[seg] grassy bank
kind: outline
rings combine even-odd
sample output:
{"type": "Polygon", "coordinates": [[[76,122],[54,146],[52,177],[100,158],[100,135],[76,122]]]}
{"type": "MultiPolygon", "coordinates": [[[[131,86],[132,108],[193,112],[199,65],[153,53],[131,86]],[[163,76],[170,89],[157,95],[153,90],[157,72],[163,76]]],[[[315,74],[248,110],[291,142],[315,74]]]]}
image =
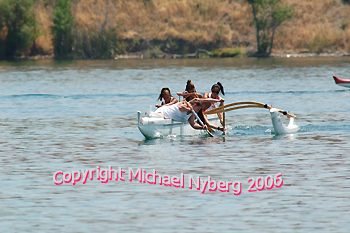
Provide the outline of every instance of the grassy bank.
{"type": "MultiPolygon", "coordinates": [[[[233,56],[239,54],[245,54],[256,49],[255,31],[250,5],[244,0],[116,0],[74,0],[72,10],[76,20],[75,35],[75,44],[84,41],[84,51],[91,50],[91,54],[86,52],[78,53],[84,58],[93,58],[94,48],[93,42],[100,39],[101,32],[111,32],[110,35],[116,37],[117,42],[112,51],[108,51],[109,56],[120,54],[134,53],[142,51],[146,56],[158,56],[163,53],[193,53],[200,49],[204,49],[212,52],[214,56],[233,56]]],[[[294,18],[279,27],[275,36],[273,52],[284,52],[288,53],[305,52],[350,52],[350,5],[341,0],[287,0],[288,4],[294,6],[294,18]]],[[[52,54],[53,50],[49,26],[52,25],[53,11],[56,2],[52,0],[36,0],[35,17],[38,22],[40,30],[40,35],[36,40],[36,45],[41,54],[52,54]]]]}

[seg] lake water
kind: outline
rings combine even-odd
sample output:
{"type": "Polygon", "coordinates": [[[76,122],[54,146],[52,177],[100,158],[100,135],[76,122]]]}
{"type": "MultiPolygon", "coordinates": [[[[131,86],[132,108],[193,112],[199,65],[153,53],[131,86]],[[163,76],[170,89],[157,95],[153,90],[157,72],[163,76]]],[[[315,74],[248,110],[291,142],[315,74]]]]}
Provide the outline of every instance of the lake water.
{"type": "MultiPolygon", "coordinates": [[[[0,232],[212,232],[242,231],[247,232],[348,232],[350,222],[350,89],[336,86],[331,75],[350,79],[350,58],[282,58],[258,59],[254,58],[167,60],[63,61],[32,61],[0,62],[0,232]],[[209,92],[212,85],[219,81],[224,85],[226,103],[241,101],[255,101],[269,104],[298,115],[296,122],[301,130],[294,135],[274,135],[268,109],[245,109],[229,112],[226,116],[228,130],[226,136],[217,135],[213,138],[203,137],[170,137],[146,141],[137,128],[137,111],[148,112],[156,103],[161,87],[168,86],[173,93],[184,90],[187,79],[191,79],[200,93],[209,92]],[[155,171],[166,180],[166,176],[184,177],[184,188],[128,180],[129,169],[143,169],[148,173],[155,171]],[[70,173],[85,170],[108,170],[110,165],[115,170],[122,168],[125,180],[113,180],[103,183],[95,177],[86,181],[69,182],[70,173]],[[214,191],[207,190],[204,194],[195,188],[189,189],[190,178],[207,180],[209,175],[213,181],[241,182],[241,193],[214,191]],[[247,191],[251,183],[247,179],[260,177],[275,180],[278,187],[255,192],[247,191]],[[63,173],[67,182],[60,185],[54,185],[54,174],[58,174],[56,182],[63,181],[63,173]],[[277,174],[282,174],[283,184],[279,186],[277,174]]],[[[258,188],[262,190],[261,181],[258,188]]]]}

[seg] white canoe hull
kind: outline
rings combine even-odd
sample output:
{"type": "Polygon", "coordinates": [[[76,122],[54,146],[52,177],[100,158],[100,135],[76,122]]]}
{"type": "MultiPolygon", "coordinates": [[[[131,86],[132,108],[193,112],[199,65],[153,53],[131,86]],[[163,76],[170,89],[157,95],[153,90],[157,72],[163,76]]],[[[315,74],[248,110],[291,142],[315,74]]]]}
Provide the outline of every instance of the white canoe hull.
{"type": "MultiPolygon", "coordinates": [[[[141,117],[141,112],[138,112],[138,127],[141,133],[148,139],[158,138],[165,137],[170,135],[175,136],[184,136],[205,135],[207,131],[193,129],[188,122],[180,122],[169,119],[165,119],[157,117],[151,117],[147,116],[141,117]]],[[[300,128],[296,125],[293,117],[289,117],[289,122],[287,126],[283,124],[280,118],[280,114],[277,109],[271,107],[270,113],[272,124],[276,135],[296,133],[300,128]]],[[[221,125],[219,120],[216,115],[208,115],[207,117],[211,124],[219,126],[221,125]]]]}
{"type": "MultiPolygon", "coordinates": [[[[175,121],[171,119],[166,119],[155,117],[148,117],[150,116],[141,117],[141,112],[138,112],[138,127],[141,133],[148,139],[158,138],[165,137],[170,135],[175,136],[184,136],[203,135],[207,135],[206,131],[193,129],[188,122],[181,122],[175,121]]],[[[219,120],[217,116],[208,116],[209,123],[219,126],[221,125],[219,120]]]]}

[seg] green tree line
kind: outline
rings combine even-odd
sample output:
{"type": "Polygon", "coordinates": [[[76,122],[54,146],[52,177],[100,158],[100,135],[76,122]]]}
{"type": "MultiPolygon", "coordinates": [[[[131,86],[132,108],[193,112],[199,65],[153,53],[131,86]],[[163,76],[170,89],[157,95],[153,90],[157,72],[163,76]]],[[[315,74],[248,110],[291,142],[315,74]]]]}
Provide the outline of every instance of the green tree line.
{"type": "MultiPolygon", "coordinates": [[[[76,58],[91,59],[105,59],[114,58],[115,54],[121,51],[117,50],[126,42],[118,38],[118,33],[116,28],[111,28],[106,26],[108,18],[108,11],[106,11],[106,21],[101,23],[100,28],[90,29],[82,29],[78,27],[72,11],[72,1],[68,0],[58,0],[54,1],[47,1],[55,4],[50,32],[52,36],[52,43],[54,55],[56,59],[72,59],[76,58]]],[[[9,59],[18,57],[24,54],[29,54],[34,55],[41,52],[36,47],[35,41],[41,33],[40,26],[35,19],[35,13],[34,9],[37,3],[35,0],[0,0],[0,59],[9,59]]],[[[275,32],[277,27],[293,16],[293,10],[290,6],[283,4],[283,0],[246,0],[250,5],[252,9],[252,17],[255,23],[257,48],[254,56],[268,56],[271,54],[275,32]]],[[[140,49],[140,42],[126,41],[134,50],[140,49]]],[[[160,43],[159,48],[162,48],[160,43]]],[[[192,48],[194,50],[199,48],[192,48]]]]}
{"type": "Polygon", "coordinates": [[[33,9],[34,3],[32,0],[2,0],[0,3],[0,58],[13,58],[21,55],[24,51],[29,50],[31,45],[35,38],[38,34],[38,31],[35,26],[35,22],[33,9]],[[5,28],[6,33],[2,32],[5,28]]]}

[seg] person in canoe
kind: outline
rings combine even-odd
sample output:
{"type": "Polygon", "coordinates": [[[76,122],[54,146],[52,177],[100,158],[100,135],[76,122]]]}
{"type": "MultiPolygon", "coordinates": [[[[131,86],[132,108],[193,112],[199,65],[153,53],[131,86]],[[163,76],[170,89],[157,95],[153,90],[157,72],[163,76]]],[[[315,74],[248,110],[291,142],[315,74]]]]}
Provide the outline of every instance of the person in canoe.
{"type": "Polygon", "coordinates": [[[190,101],[195,98],[203,98],[203,96],[199,93],[197,93],[194,85],[190,79],[188,79],[186,86],[186,88],[184,92],[183,93],[179,92],[177,92],[177,95],[182,96],[188,101],[190,101]]]}
{"type": "Polygon", "coordinates": [[[172,105],[178,102],[178,100],[174,97],[172,96],[169,88],[167,87],[163,87],[165,88],[162,88],[161,92],[158,98],[159,101],[162,101],[161,104],[156,105],[154,106],[158,108],[160,107],[172,105]]]}
{"type": "MultiPolygon", "coordinates": [[[[204,98],[210,98],[219,100],[223,100],[223,102],[218,102],[214,103],[209,106],[203,106],[203,109],[207,111],[214,109],[222,105],[225,100],[219,96],[220,91],[222,95],[225,95],[224,89],[223,85],[219,82],[218,82],[212,86],[211,89],[211,93],[204,93],[204,98]]],[[[221,124],[223,124],[223,113],[219,113],[218,116],[220,120],[221,124]]]]}
{"type": "Polygon", "coordinates": [[[220,102],[220,100],[213,99],[207,98],[208,99],[200,98],[196,98],[188,102],[185,101],[185,100],[172,105],[162,107],[157,109],[156,113],[160,114],[162,118],[167,119],[174,119],[172,120],[183,122],[188,121],[192,127],[192,128],[202,130],[206,130],[208,125],[213,128],[216,129],[224,131],[224,128],[220,129],[220,127],[213,125],[211,125],[206,119],[206,122],[203,127],[195,122],[195,118],[192,113],[192,109],[193,110],[197,113],[202,111],[202,105],[206,104],[207,105],[213,103],[220,102]]]}

